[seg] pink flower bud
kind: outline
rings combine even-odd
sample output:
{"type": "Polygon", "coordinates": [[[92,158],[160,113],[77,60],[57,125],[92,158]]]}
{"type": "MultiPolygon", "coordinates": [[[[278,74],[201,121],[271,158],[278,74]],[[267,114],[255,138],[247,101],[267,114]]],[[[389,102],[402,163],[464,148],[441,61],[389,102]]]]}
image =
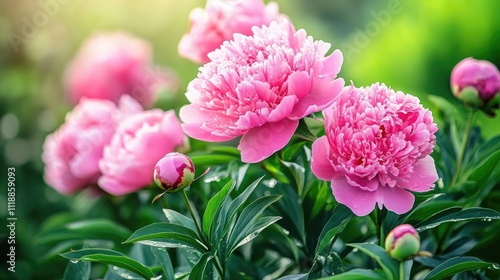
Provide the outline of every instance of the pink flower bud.
{"type": "Polygon", "coordinates": [[[403,224],[394,228],[388,235],[385,241],[385,248],[391,257],[397,260],[401,261],[409,259],[415,256],[419,252],[420,246],[420,238],[414,227],[408,224],[403,224]]]}
{"type": "Polygon", "coordinates": [[[155,167],[154,174],[154,180],[157,185],[169,193],[175,193],[189,186],[194,180],[195,169],[192,160],[187,156],[180,153],[173,152],[167,154],[159,160],[155,167]]]}
{"type": "Polygon", "coordinates": [[[497,67],[488,61],[482,60],[478,60],[471,58],[466,58],[457,64],[454,68],[451,75],[451,85],[453,93],[456,97],[467,105],[480,108],[489,113],[492,107],[495,107],[499,104],[490,104],[493,103],[498,103],[498,97],[500,94],[500,73],[497,67]]]}

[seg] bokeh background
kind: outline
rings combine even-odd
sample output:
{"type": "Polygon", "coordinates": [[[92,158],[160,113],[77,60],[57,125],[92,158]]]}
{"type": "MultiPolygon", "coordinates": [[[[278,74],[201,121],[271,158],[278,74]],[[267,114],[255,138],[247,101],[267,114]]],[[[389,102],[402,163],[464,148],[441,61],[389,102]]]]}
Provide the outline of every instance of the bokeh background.
{"type": "MultiPolygon", "coordinates": [[[[66,64],[76,53],[82,41],[96,31],[124,30],[150,41],[154,48],[154,63],[175,69],[180,81],[179,91],[162,94],[155,107],[166,109],[177,109],[186,102],[184,94],[187,83],[196,76],[198,65],[177,56],[177,43],[188,28],[188,14],[195,7],[204,5],[204,0],[109,0],[105,1],[73,0],[1,0],[0,5],[0,170],[1,177],[0,214],[3,224],[7,215],[7,167],[16,167],[16,215],[18,219],[16,231],[16,279],[54,279],[62,277],[66,260],[56,258],[42,258],[49,248],[37,245],[35,240],[41,226],[57,214],[58,220],[65,216],[106,216],[113,206],[105,205],[106,201],[90,201],[87,196],[62,197],[43,182],[43,167],[40,157],[44,138],[62,123],[65,115],[71,108],[62,85],[62,77],[66,64]]],[[[449,76],[454,65],[465,57],[488,60],[500,67],[500,2],[496,0],[469,1],[461,0],[422,0],[418,1],[392,0],[375,1],[365,0],[276,0],[282,12],[288,15],[297,28],[303,28],[313,37],[330,43],[344,52],[345,59],[340,76],[360,87],[379,81],[396,89],[419,96],[426,107],[435,108],[425,97],[429,94],[440,95],[453,101],[449,86],[449,76]]],[[[479,121],[484,128],[483,137],[488,138],[500,133],[500,118],[481,117],[479,121]]],[[[8,279],[4,260],[7,250],[5,240],[7,229],[4,225],[0,230],[1,244],[1,279],[8,279]]]]}

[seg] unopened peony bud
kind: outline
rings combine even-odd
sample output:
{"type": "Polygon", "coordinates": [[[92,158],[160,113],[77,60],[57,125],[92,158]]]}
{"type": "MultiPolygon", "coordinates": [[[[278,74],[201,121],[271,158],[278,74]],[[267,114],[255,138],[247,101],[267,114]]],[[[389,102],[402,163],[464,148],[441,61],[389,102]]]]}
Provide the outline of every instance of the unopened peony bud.
{"type": "Polygon", "coordinates": [[[155,167],[154,174],[154,180],[157,185],[169,193],[175,193],[189,186],[194,180],[195,169],[192,160],[184,154],[173,152],[174,153],[169,153],[159,160],[155,167]]]}
{"type": "Polygon", "coordinates": [[[487,113],[493,115],[493,109],[498,108],[500,91],[500,73],[497,67],[493,64],[487,61],[481,60],[476,60],[472,58],[466,58],[457,64],[454,68],[451,75],[451,83],[453,94],[464,103],[475,108],[479,108],[483,110],[487,113]]]}
{"type": "Polygon", "coordinates": [[[419,251],[420,245],[420,238],[414,227],[408,224],[403,224],[394,228],[388,235],[385,242],[385,248],[391,257],[397,260],[401,261],[409,259],[417,255],[419,251]]]}

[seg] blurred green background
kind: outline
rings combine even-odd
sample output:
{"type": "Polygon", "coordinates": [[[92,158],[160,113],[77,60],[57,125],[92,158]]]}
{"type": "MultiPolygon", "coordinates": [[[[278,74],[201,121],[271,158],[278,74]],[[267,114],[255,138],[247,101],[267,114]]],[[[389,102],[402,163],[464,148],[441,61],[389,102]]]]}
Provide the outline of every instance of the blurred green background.
{"type": "MultiPolygon", "coordinates": [[[[4,222],[7,216],[6,193],[8,167],[16,167],[17,260],[15,276],[19,279],[39,279],[40,275],[62,276],[65,260],[46,262],[38,259],[47,248],[36,246],[33,242],[41,224],[54,214],[70,210],[74,213],[92,213],[76,204],[79,197],[65,198],[46,186],[42,179],[43,169],[40,157],[44,137],[58,127],[71,107],[63,91],[61,79],[66,64],[76,53],[81,42],[95,31],[108,30],[124,30],[150,41],[154,48],[155,64],[168,66],[175,70],[181,81],[180,90],[174,95],[161,97],[156,106],[166,109],[177,109],[186,102],[183,92],[188,82],[196,76],[198,66],[177,56],[177,43],[188,28],[188,14],[195,7],[204,5],[204,1],[152,0],[132,1],[115,0],[99,1],[67,0],[1,0],[0,5],[0,133],[0,167],[2,191],[0,195],[0,217],[4,222]]],[[[378,1],[360,0],[277,0],[281,12],[288,15],[297,28],[303,28],[316,39],[332,43],[333,48],[341,48],[345,57],[341,75],[348,85],[351,81],[357,86],[367,86],[374,82],[383,82],[397,90],[417,95],[427,107],[434,108],[426,98],[427,94],[440,95],[454,101],[449,89],[449,76],[454,65],[465,57],[488,60],[500,66],[500,2],[496,0],[470,1],[433,0],[417,1],[391,0],[378,1]]],[[[499,117],[491,119],[482,116],[479,121],[484,128],[484,138],[500,133],[499,117]]],[[[8,277],[5,266],[6,244],[2,238],[0,278],[8,277]]],[[[2,227],[0,234],[5,237],[8,229],[2,227]]]]}

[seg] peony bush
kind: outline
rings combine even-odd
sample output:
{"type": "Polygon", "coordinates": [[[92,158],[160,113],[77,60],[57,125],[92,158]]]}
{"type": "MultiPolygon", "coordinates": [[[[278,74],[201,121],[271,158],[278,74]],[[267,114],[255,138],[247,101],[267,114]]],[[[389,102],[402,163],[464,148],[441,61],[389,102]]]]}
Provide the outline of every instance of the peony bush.
{"type": "Polygon", "coordinates": [[[500,73],[493,63],[466,58],[450,73],[451,91],[457,98],[457,105],[432,94],[427,102],[379,82],[359,87],[353,81],[346,87],[341,72],[344,54],[332,44],[314,39],[304,30],[296,28],[287,16],[279,13],[277,3],[264,4],[261,0],[208,0],[205,9],[197,8],[190,13],[191,27],[178,44],[179,55],[203,64],[187,86],[182,108],[142,109],[153,105],[156,95],[150,88],[139,98],[130,93],[143,77],[145,67],[151,64],[151,50],[146,42],[121,33],[100,35],[85,42],[64,77],[70,99],[77,104],[58,130],[46,138],[43,155],[46,183],[62,195],[79,195],[87,190],[101,190],[99,197],[87,196],[88,201],[102,199],[113,209],[113,216],[96,219],[79,219],[67,224],[49,223],[39,237],[40,244],[54,244],[56,253],[69,261],[63,279],[90,279],[90,275],[105,279],[491,279],[500,267],[494,260],[477,255],[477,249],[490,241],[499,225],[500,213],[487,207],[486,201],[499,182],[500,141],[498,135],[490,140],[482,139],[475,115],[485,113],[491,118],[498,107],[500,73]],[[426,105],[431,102],[435,115],[426,105]]]}

